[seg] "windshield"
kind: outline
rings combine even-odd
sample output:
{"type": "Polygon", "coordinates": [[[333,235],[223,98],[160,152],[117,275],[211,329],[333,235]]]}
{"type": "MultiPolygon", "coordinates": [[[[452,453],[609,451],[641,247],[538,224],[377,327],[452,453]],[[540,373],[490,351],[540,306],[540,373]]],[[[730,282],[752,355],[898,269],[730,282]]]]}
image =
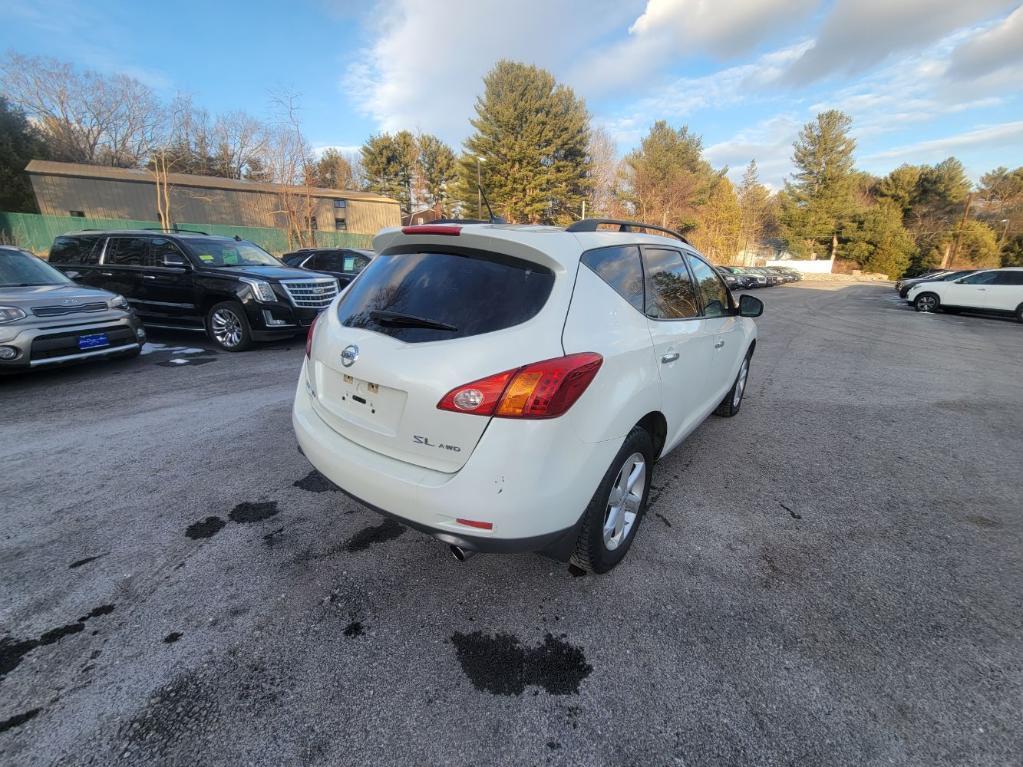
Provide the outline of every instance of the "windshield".
{"type": "Polygon", "coordinates": [[[0,287],[11,287],[53,285],[67,284],[71,281],[60,272],[41,260],[24,251],[0,250],[0,287]]]}
{"type": "Polygon", "coordinates": [[[192,255],[200,261],[204,266],[221,267],[246,266],[282,266],[282,263],[261,248],[248,241],[223,240],[219,239],[190,238],[184,241],[192,255]]]}

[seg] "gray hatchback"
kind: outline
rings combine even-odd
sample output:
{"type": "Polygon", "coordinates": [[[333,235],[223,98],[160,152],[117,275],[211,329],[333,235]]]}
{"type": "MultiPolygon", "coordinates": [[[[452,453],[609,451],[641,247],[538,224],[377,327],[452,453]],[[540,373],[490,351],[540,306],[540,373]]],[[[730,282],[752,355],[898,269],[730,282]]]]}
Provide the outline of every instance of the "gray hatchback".
{"type": "Polygon", "coordinates": [[[145,341],[145,331],[124,297],[104,290],[78,285],[45,262],[18,248],[0,245],[0,372],[23,370],[93,358],[138,355],[145,341]]]}

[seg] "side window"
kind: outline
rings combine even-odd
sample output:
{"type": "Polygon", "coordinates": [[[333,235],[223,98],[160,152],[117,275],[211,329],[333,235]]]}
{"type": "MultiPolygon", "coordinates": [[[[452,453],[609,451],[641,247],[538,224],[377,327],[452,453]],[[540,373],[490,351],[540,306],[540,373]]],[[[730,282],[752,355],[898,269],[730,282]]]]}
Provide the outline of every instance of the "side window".
{"type": "Polygon", "coordinates": [[[996,278],[998,273],[990,271],[981,272],[968,276],[962,280],[962,284],[974,285],[991,284],[996,278]]]}
{"type": "Polygon", "coordinates": [[[700,313],[696,292],[681,253],[675,250],[643,248],[643,257],[646,279],[646,312],[649,317],[657,319],[681,319],[697,317],[700,313]]]}
{"type": "Polygon", "coordinates": [[[994,272],[996,276],[992,283],[995,285],[1023,285],[1023,272],[1005,271],[994,272]]]}
{"type": "Polygon", "coordinates": [[[187,258],[173,241],[161,238],[157,238],[150,241],[149,254],[144,264],[148,266],[161,267],[165,266],[164,260],[165,256],[177,257],[180,261],[187,262],[187,258]]]}
{"type": "Polygon", "coordinates": [[[339,254],[331,252],[324,252],[316,255],[310,264],[313,269],[318,269],[328,271],[341,271],[341,258],[339,254]]]}
{"type": "Polygon", "coordinates": [[[718,317],[730,314],[730,303],[727,289],[718,274],[705,262],[699,258],[687,253],[687,257],[701,295],[705,317],[718,317]]]}
{"type": "Polygon", "coordinates": [[[642,313],[644,309],[643,275],[638,246],[615,246],[588,251],[581,258],[582,263],[590,269],[636,309],[642,313]]]}
{"type": "Polygon", "coordinates": [[[48,259],[51,263],[82,264],[95,264],[98,259],[97,237],[59,237],[54,240],[48,259]]]}
{"type": "Polygon", "coordinates": [[[111,265],[130,266],[142,266],[145,262],[148,242],[146,238],[119,237],[108,240],[104,262],[111,265]]]}

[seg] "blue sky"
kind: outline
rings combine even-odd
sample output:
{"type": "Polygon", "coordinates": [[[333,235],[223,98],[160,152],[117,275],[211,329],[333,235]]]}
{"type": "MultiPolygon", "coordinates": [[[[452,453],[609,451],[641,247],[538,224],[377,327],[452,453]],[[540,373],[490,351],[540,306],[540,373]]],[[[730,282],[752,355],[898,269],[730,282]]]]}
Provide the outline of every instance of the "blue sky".
{"type": "Polygon", "coordinates": [[[840,108],[853,116],[859,167],[880,174],[904,162],[936,162],[954,153],[975,177],[994,167],[1023,165],[1023,2],[992,0],[521,0],[517,2],[430,0],[311,0],[157,4],[103,0],[7,0],[0,7],[0,50],[58,57],[102,72],[123,72],[141,79],[166,98],[186,92],[212,113],[242,109],[264,118],[274,89],[299,93],[305,131],[314,147],[358,147],[372,132],[405,128],[435,133],[457,147],[471,130],[468,121],[485,72],[502,56],[544,66],[585,98],[595,123],[609,131],[623,154],[633,147],[655,119],[688,125],[703,137],[709,160],[738,176],[749,159],[757,159],[764,181],[777,188],[790,171],[791,144],[801,125],[825,108],[840,108]]]}

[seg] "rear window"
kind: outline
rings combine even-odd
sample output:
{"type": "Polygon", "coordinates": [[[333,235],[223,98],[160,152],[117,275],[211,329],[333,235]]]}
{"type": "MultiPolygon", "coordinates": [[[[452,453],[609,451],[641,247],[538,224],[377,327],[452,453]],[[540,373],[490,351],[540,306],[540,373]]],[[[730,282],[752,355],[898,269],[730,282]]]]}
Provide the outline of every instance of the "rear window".
{"type": "Polygon", "coordinates": [[[52,244],[48,260],[52,263],[87,264],[98,263],[98,251],[95,247],[100,238],[96,236],[62,236],[56,238],[52,244]]]}
{"type": "Polygon", "coordinates": [[[369,263],[339,303],[339,318],[345,326],[369,329],[411,343],[456,339],[502,330],[529,320],[539,312],[549,297],[554,281],[554,273],[538,264],[487,252],[467,249],[454,252],[394,252],[381,254],[369,263]]]}

